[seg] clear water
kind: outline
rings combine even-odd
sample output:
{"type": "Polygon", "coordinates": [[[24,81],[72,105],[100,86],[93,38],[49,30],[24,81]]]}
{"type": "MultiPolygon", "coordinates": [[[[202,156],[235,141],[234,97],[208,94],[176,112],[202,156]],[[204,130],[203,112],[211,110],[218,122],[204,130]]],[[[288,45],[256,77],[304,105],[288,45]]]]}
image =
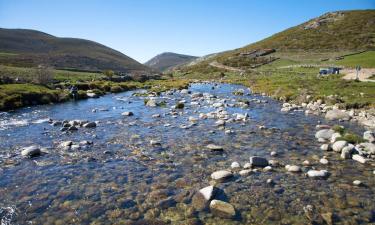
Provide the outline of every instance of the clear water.
{"type": "MultiPolygon", "coordinates": [[[[167,103],[167,107],[146,107],[142,97],[134,97],[132,92],[104,96],[100,98],[54,105],[43,105],[0,114],[0,216],[3,224],[305,224],[312,223],[302,208],[307,205],[314,205],[313,220],[317,223],[323,223],[320,214],[331,213],[336,224],[367,224],[375,222],[374,179],[373,170],[375,165],[362,165],[351,160],[341,160],[337,153],[322,152],[314,137],[317,123],[333,124],[317,116],[305,116],[303,112],[280,113],[281,104],[266,97],[250,95],[235,96],[231,93],[242,86],[222,84],[212,90],[213,84],[191,84],[191,92],[207,92],[234,103],[240,99],[259,99],[269,101],[265,103],[250,102],[250,108],[228,107],[227,112],[249,113],[250,121],[229,123],[225,126],[236,134],[227,134],[215,126],[215,119],[199,120],[196,126],[181,130],[180,124],[188,124],[189,115],[197,117],[200,112],[215,111],[207,102],[202,102],[200,107],[189,105],[190,96],[178,94],[161,96],[167,103]],[[304,172],[312,168],[327,169],[332,175],[326,180],[308,178],[303,174],[287,174],[283,166],[277,167],[271,172],[259,172],[246,177],[235,176],[232,181],[216,185],[222,191],[216,198],[227,201],[235,207],[237,214],[234,219],[223,219],[211,214],[209,210],[200,211],[194,210],[191,200],[195,191],[210,184],[210,174],[216,170],[229,169],[232,162],[237,160],[242,166],[254,155],[263,156],[269,159],[277,159],[282,165],[291,164],[302,165],[303,160],[310,160],[311,166],[303,167],[304,172]],[[80,128],[77,132],[66,134],[46,122],[50,118],[57,120],[68,120],[79,119],[99,122],[95,129],[80,128]],[[47,148],[48,153],[36,158],[25,159],[20,156],[20,148],[34,144],[47,148]],[[68,139],[76,142],[87,140],[95,142],[91,148],[66,152],[57,146],[68,139]],[[183,98],[187,101],[185,109],[175,118],[170,115],[170,107],[183,98]],[[221,154],[210,153],[205,146],[211,143],[222,145],[225,151],[221,154]],[[319,160],[325,154],[330,162],[327,166],[320,164],[319,160]],[[365,185],[359,188],[352,185],[353,180],[361,180],[365,185]],[[161,147],[150,146],[150,140],[161,141],[161,147]],[[132,111],[135,116],[125,117],[120,114],[125,111],[132,111]],[[265,182],[271,177],[276,185],[269,185],[265,182]],[[276,157],[270,156],[270,151],[276,151],[280,154],[276,157]],[[258,129],[259,124],[273,129],[258,129]],[[161,114],[161,118],[152,118],[155,113],[161,114]],[[93,113],[92,109],[107,109],[93,113]]],[[[358,133],[363,132],[362,128],[345,122],[345,126],[358,133]]]]}

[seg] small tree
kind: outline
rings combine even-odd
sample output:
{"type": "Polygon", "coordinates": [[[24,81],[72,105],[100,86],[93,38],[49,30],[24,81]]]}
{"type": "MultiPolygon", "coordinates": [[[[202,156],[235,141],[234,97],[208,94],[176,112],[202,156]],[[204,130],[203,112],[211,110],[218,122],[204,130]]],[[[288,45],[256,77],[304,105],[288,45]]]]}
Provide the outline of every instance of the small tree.
{"type": "Polygon", "coordinates": [[[53,73],[52,69],[47,66],[43,65],[39,65],[36,71],[35,78],[34,77],[34,82],[38,84],[46,85],[52,82],[53,78],[53,73]]]}
{"type": "Polygon", "coordinates": [[[113,80],[112,79],[114,75],[114,71],[110,70],[106,70],[105,69],[104,74],[109,80],[113,80]]]}

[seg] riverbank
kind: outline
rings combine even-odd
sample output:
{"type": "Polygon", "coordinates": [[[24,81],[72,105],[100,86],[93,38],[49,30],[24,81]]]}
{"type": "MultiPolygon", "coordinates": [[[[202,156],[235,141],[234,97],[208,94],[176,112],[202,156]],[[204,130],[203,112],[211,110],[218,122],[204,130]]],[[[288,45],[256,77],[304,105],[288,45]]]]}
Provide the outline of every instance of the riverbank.
{"type": "Polygon", "coordinates": [[[161,79],[159,80],[149,80],[144,82],[136,81],[119,82],[103,81],[95,81],[91,82],[87,81],[83,82],[73,82],[75,83],[67,82],[47,85],[27,84],[28,83],[20,84],[6,84],[0,85],[0,111],[14,110],[22,107],[43,104],[47,104],[60,103],[72,100],[72,97],[69,92],[69,87],[73,84],[79,89],[77,98],[78,100],[90,98],[96,98],[102,96],[107,93],[117,93],[137,89],[148,89],[153,92],[157,93],[174,88],[180,89],[185,88],[190,81],[182,79],[177,80],[171,79],[161,79]]]}

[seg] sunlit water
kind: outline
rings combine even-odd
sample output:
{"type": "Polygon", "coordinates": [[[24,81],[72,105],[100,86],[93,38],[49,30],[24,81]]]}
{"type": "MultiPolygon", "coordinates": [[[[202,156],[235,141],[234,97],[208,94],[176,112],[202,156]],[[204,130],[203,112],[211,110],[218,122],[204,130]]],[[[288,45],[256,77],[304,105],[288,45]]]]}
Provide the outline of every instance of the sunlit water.
{"type": "MultiPolygon", "coordinates": [[[[303,112],[280,113],[281,104],[266,97],[250,95],[235,96],[231,93],[242,86],[223,84],[213,90],[211,84],[194,84],[189,88],[193,92],[210,93],[234,103],[239,99],[254,99],[267,100],[267,104],[251,102],[249,108],[227,107],[229,113],[249,113],[250,119],[246,122],[234,122],[226,125],[226,129],[232,129],[236,133],[228,134],[215,126],[216,119],[198,120],[197,125],[181,130],[180,125],[189,123],[189,116],[198,117],[200,112],[208,112],[216,110],[202,100],[201,106],[190,106],[190,95],[175,94],[158,97],[167,101],[167,107],[148,107],[144,105],[144,97],[132,97],[133,91],[99,98],[54,105],[38,106],[0,114],[0,213],[3,224],[202,224],[308,224],[309,220],[302,208],[307,205],[314,206],[316,215],[331,213],[336,224],[366,224],[375,222],[374,180],[373,167],[362,165],[351,160],[341,160],[337,153],[322,152],[314,136],[318,122],[333,124],[317,116],[305,116],[303,112]],[[210,174],[216,170],[229,169],[232,162],[237,161],[243,166],[254,155],[263,156],[269,159],[277,159],[282,165],[291,164],[302,165],[303,160],[310,160],[311,166],[303,167],[305,172],[310,168],[327,169],[331,174],[328,179],[309,179],[303,173],[297,174],[286,173],[284,166],[276,167],[272,172],[258,172],[246,177],[235,176],[232,181],[216,185],[222,191],[216,198],[227,201],[235,207],[237,214],[234,219],[222,219],[211,214],[209,210],[200,211],[194,210],[191,200],[196,190],[210,185],[210,174]],[[99,122],[94,129],[82,128],[75,132],[66,134],[48,123],[48,118],[55,120],[68,120],[79,119],[99,122]],[[60,142],[69,140],[76,142],[87,140],[95,142],[91,148],[72,151],[65,151],[58,147],[60,142]],[[38,145],[45,148],[48,153],[36,158],[25,159],[20,156],[20,147],[38,145]],[[182,99],[186,100],[185,109],[175,118],[169,114],[171,106],[182,99]],[[223,154],[212,154],[205,146],[211,143],[224,146],[223,154]],[[326,165],[319,164],[319,160],[323,155],[327,156],[330,163],[326,165]],[[365,185],[361,187],[353,187],[352,180],[361,180],[365,185]],[[125,117],[120,114],[125,111],[132,111],[135,116],[125,117]],[[159,140],[162,147],[150,145],[150,140],[159,140]],[[270,151],[278,151],[278,157],[270,157],[270,151]],[[275,186],[265,183],[270,177],[274,180],[275,186]],[[152,118],[155,113],[161,114],[161,118],[152,118]],[[258,129],[261,124],[270,129],[258,129]]],[[[363,132],[362,128],[346,122],[345,126],[358,133],[363,132]]]]}

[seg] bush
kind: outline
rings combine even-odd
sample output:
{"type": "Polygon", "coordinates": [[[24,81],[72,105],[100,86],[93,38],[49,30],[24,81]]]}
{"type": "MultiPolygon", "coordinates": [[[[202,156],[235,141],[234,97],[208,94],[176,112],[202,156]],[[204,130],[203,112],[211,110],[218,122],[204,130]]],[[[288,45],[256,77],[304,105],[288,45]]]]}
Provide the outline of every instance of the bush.
{"type": "Polygon", "coordinates": [[[361,136],[351,133],[347,133],[342,137],[336,139],[339,140],[344,140],[348,142],[349,143],[353,144],[357,144],[365,141],[361,136]]]}

